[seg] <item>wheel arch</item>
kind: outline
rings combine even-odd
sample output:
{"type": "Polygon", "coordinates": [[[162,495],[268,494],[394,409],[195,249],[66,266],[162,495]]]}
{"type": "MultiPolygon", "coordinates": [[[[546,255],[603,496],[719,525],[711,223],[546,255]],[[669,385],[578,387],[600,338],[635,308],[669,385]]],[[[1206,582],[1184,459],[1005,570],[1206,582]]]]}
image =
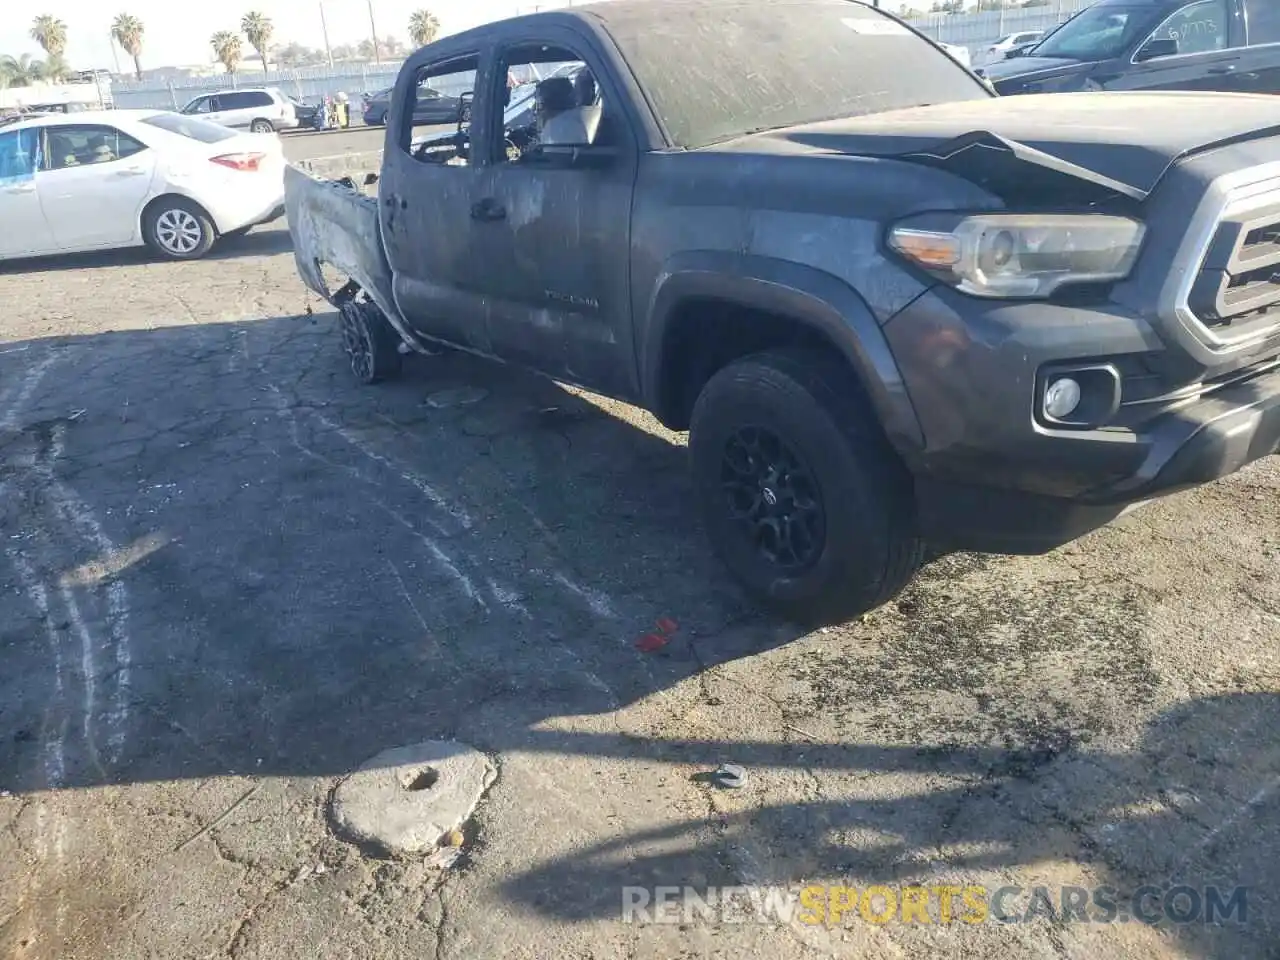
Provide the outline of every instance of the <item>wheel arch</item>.
{"type": "Polygon", "coordinates": [[[221,238],[223,230],[211,212],[203,205],[193,198],[185,194],[172,191],[168,191],[154,197],[145,204],[139,214],[139,237],[146,241],[146,225],[148,217],[155,208],[176,199],[195,207],[205,215],[213,226],[215,233],[215,238],[221,238]]]}
{"type": "Polygon", "coordinates": [[[667,428],[684,430],[701,385],[727,363],[758,350],[791,345],[811,346],[829,350],[839,356],[855,375],[886,436],[901,454],[921,449],[924,434],[881,326],[861,296],[839,278],[812,267],[775,259],[709,251],[683,254],[667,262],[659,275],[639,344],[641,384],[646,405],[667,428]]]}

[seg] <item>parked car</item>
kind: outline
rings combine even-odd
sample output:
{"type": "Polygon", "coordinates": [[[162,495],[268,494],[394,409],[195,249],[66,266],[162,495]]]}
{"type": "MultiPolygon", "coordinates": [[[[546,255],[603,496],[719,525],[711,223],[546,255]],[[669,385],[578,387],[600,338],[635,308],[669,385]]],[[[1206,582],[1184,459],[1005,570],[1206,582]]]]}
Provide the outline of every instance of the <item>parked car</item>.
{"type": "Polygon", "coordinates": [[[882,604],[909,582],[931,543],[936,549],[1038,554],[1071,541],[1148,500],[1227,475],[1280,446],[1280,131],[1275,98],[1221,93],[1101,93],[1000,97],[920,34],[870,6],[837,0],[793,0],[782,10],[750,0],[615,0],[496,22],[445,38],[409,56],[391,100],[388,138],[376,199],[288,168],[285,193],[297,267],[306,285],[333,303],[353,374],[367,383],[396,375],[406,350],[442,341],[648,408],[671,431],[688,431],[694,495],[715,551],[751,595],[803,620],[838,620],[882,604]],[[475,92],[473,125],[419,147],[409,137],[418,78],[489,63],[475,92]],[[510,127],[497,138],[507,52],[584,63],[595,84],[542,81],[533,139],[510,127]],[[351,279],[338,290],[326,285],[322,263],[351,279]]]}
{"type": "Polygon", "coordinates": [[[296,98],[290,97],[289,102],[293,107],[298,123],[298,127],[302,129],[310,129],[315,125],[316,115],[320,109],[320,104],[308,104],[296,98]]]}
{"type": "Polygon", "coordinates": [[[203,120],[163,111],[118,110],[23,119],[0,130],[0,259],[40,256],[146,244],[165,259],[197,259],[210,251],[219,238],[248,232],[253,226],[282,217],[284,156],[279,138],[238,133],[203,120]]]}
{"type": "Polygon", "coordinates": [[[371,94],[366,92],[362,96],[362,117],[366,125],[379,126],[384,124],[389,107],[392,91],[391,87],[371,94]]]}
{"type": "Polygon", "coordinates": [[[971,55],[967,47],[963,46],[944,43],[939,41],[938,44],[942,49],[952,56],[963,66],[970,69],[972,65],[971,55]]]}
{"type": "Polygon", "coordinates": [[[183,115],[194,116],[229,128],[248,130],[258,133],[297,129],[301,124],[294,102],[277,88],[247,88],[196,97],[181,109],[183,115]]]}
{"type": "Polygon", "coordinates": [[[1270,0],[1101,0],[1080,12],[1020,55],[979,69],[1001,95],[1096,90],[1190,90],[1280,94],[1280,3],[1270,0]]]}
{"type": "Polygon", "coordinates": [[[1033,45],[1043,37],[1044,32],[1039,30],[1010,33],[1002,37],[995,43],[989,46],[985,52],[987,62],[998,61],[1006,58],[1011,51],[1033,45]]]}
{"type": "MultiPolygon", "coordinates": [[[[424,84],[419,86],[413,117],[414,125],[440,125],[454,123],[467,112],[461,98],[444,95],[424,84]]],[[[389,88],[368,98],[364,101],[363,118],[366,125],[376,126],[385,124],[392,92],[389,88]]]]}

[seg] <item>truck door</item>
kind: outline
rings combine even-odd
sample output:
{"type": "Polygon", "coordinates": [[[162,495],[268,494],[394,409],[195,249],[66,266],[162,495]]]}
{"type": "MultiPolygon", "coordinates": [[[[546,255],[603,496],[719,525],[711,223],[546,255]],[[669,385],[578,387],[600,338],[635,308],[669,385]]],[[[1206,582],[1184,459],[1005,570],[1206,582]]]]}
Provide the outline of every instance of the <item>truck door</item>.
{"type": "Polygon", "coordinates": [[[1237,77],[1241,64],[1243,38],[1238,10],[1238,0],[1190,0],[1169,13],[1137,46],[1127,69],[1105,88],[1116,90],[1171,90],[1232,91],[1237,89],[1237,77]],[[1154,56],[1158,46],[1170,48],[1154,56]]]}
{"type": "Polygon", "coordinates": [[[558,30],[554,35],[506,44],[489,79],[477,115],[486,128],[504,135],[491,137],[470,210],[476,257],[489,266],[481,290],[490,298],[489,335],[497,355],[625,399],[637,395],[629,286],[631,204],[638,160],[637,142],[623,110],[620,93],[588,42],[558,30]],[[525,74],[545,78],[538,81],[539,111],[505,106],[510,92],[506,77],[525,74]]]}
{"type": "Polygon", "coordinates": [[[1242,51],[1241,77],[1239,87],[1242,92],[1261,93],[1275,95],[1280,94],[1280,4],[1272,0],[1245,0],[1246,49],[1242,51]]]}
{"type": "Polygon", "coordinates": [[[483,57],[478,52],[440,55],[441,59],[408,62],[391,95],[379,196],[382,239],[391,271],[397,306],[407,323],[420,333],[491,354],[483,300],[476,292],[479,278],[490,266],[476,261],[471,250],[471,199],[481,174],[472,145],[470,121],[437,126],[415,123],[416,91],[424,84],[452,96],[472,93],[483,57]]]}

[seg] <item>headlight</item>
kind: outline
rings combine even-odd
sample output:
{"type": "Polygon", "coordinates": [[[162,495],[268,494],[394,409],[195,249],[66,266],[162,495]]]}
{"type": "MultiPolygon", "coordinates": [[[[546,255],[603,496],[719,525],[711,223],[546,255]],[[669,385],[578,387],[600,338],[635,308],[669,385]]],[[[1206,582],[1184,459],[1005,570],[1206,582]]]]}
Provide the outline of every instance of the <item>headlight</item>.
{"type": "Polygon", "coordinates": [[[1045,298],[1065,284],[1109,282],[1125,278],[1135,264],[1145,232],[1145,224],[1128,218],[1096,214],[995,214],[960,217],[932,214],[899,223],[890,230],[887,244],[902,257],[967,294],[996,298],[1045,298]]]}

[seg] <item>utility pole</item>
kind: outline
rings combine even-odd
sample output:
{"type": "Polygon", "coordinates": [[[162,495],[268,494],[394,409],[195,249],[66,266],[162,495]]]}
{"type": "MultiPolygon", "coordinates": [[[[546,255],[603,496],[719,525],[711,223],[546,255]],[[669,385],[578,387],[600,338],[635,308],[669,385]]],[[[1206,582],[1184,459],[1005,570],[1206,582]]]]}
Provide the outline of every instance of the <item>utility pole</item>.
{"type": "Polygon", "coordinates": [[[323,0],[318,0],[319,9],[324,41],[326,56],[329,67],[332,69],[334,64],[327,27],[327,23],[324,8],[323,0]]]}
{"type": "Polygon", "coordinates": [[[381,64],[379,50],[379,43],[375,20],[374,19],[373,0],[368,0],[368,6],[370,22],[372,34],[373,52],[375,63],[381,64]]]}

